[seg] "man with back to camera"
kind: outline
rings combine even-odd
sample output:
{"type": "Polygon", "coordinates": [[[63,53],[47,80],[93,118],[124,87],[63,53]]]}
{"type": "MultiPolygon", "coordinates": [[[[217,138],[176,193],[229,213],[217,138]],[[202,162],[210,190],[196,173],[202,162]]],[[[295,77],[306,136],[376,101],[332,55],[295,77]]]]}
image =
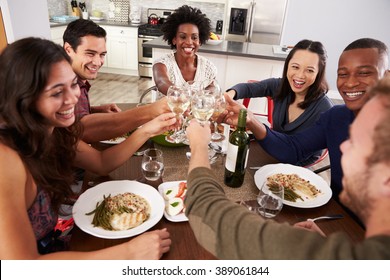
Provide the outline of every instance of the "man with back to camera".
{"type": "MultiPolygon", "coordinates": [[[[248,111],[247,128],[251,130],[261,146],[271,155],[281,162],[294,164],[304,158],[309,154],[317,150],[328,148],[331,167],[331,186],[334,198],[338,200],[338,196],[342,189],[341,179],[343,175],[340,162],[341,154],[339,147],[342,142],[348,138],[348,133],[349,127],[362,107],[368,99],[366,89],[376,83],[380,78],[384,76],[388,66],[388,50],[385,44],[381,41],[369,38],[363,38],[354,41],[345,48],[340,57],[337,74],[337,88],[346,105],[337,105],[322,114],[319,120],[310,128],[294,135],[287,135],[273,131],[254,118],[252,113],[248,111]]],[[[232,100],[229,96],[225,95],[228,105],[228,109],[229,113],[222,116],[228,124],[236,124],[238,113],[242,105],[232,100]]]]}
{"type": "Polygon", "coordinates": [[[110,104],[99,106],[90,106],[88,95],[90,87],[88,80],[96,79],[99,70],[102,66],[107,53],[106,46],[106,31],[91,20],[78,19],[68,24],[63,36],[64,48],[72,60],[72,68],[77,75],[81,93],[75,112],[77,116],[81,121],[83,125],[83,140],[89,143],[109,139],[120,136],[135,129],[146,122],[163,113],[170,111],[165,98],[151,104],[127,110],[122,112],[115,104],[110,104]]]}
{"type": "Polygon", "coordinates": [[[358,244],[353,244],[346,234],[340,232],[325,236],[314,222],[310,221],[298,223],[293,227],[285,223],[280,224],[257,215],[230,200],[225,196],[222,188],[210,170],[207,147],[210,136],[210,128],[201,126],[194,120],[186,130],[191,149],[191,157],[187,182],[188,190],[185,201],[187,217],[199,243],[219,259],[375,259],[390,259],[390,216],[385,214],[390,212],[390,140],[390,78],[382,78],[366,95],[373,96],[364,106],[351,125],[349,139],[343,142],[340,147],[342,154],[341,163],[344,173],[342,181],[344,187],[340,195],[340,201],[352,210],[362,221],[366,228],[365,239],[358,244]]]}

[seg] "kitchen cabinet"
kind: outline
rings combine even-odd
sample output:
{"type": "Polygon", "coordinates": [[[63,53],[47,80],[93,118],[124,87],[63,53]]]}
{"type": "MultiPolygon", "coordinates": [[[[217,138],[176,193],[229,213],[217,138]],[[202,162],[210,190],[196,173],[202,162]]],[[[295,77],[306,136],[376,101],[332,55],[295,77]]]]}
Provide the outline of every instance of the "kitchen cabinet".
{"type": "MultiPolygon", "coordinates": [[[[138,76],[138,43],[137,45],[138,29],[135,27],[128,27],[105,25],[101,26],[107,31],[107,42],[106,40],[107,53],[104,64],[100,71],[107,73],[130,75],[138,76]]],[[[58,44],[63,45],[63,34],[66,28],[65,24],[60,26],[52,26],[50,30],[52,40],[58,44]]]]}
{"type": "Polygon", "coordinates": [[[191,2],[207,3],[213,3],[226,4],[227,0],[196,0],[192,1],[186,1],[189,2],[193,3],[191,2]]]}
{"type": "Polygon", "coordinates": [[[55,26],[50,28],[51,38],[51,40],[60,45],[63,46],[63,34],[67,26],[61,25],[63,26],[55,26]]]}
{"type": "Polygon", "coordinates": [[[102,72],[119,74],[134,75],[138,75],[138,47],[137,42],[138,32],[137,28],[133,27],[125,27],[102,25],[102,27],[106,30],[107,34],[107,53],[105,63],[101,70],[102,72]]]}

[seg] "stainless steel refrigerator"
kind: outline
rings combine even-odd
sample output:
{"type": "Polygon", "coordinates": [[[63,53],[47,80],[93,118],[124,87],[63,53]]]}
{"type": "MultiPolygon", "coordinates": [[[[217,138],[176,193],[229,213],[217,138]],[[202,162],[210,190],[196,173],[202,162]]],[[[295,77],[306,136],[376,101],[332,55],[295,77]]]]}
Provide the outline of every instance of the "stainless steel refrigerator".
{"type": "Polygon", "coordinates": [[[284,17],[288,0],[232,0],[228,2],[225,32],[225,39],[230,41],[249,42],[279,45],[284,17]]]}

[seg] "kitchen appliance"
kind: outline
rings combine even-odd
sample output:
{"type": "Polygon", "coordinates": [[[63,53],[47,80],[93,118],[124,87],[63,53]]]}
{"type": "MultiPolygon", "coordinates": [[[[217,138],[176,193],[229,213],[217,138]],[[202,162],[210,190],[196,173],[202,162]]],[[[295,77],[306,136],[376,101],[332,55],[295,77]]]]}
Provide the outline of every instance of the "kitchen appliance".
{"type": "Polygon", "coordinates": [[[285,12],[288,0],[230,0],[228,6],[227,11],[225,35],[225,39],[230,41],[249,42],[279,45],[285,12]]]}
{"type": "Polygon", "coordinates": [[[159,24],[159,20],[160,20],[158,16],[157,15],[153,13],[154,14],[149,15],[148,18],[148,24],[154,25],[158,25],[159,24]]]}
{"type": "Polygon", "coordinates": [[[221,20],[217,20],[216,24],[216,28],[215,32],[216,31],[215,33],[220,34],[222,34],[223,28],[223,21],[221,20]]]}
{"type": "Polygon", "coordinates": [[[139,76],[144,77],[152,77],[152,65],[153,61],[152,52],[152,48],[143,46],[143,42],[144,43],[159,37],[163,35],[161,28],[162,24],[169,15],[174,12],[174,10],[162,9],[153,9],[151,8],[147,10],[148,24],[143,24],[138,27],[138,68],[139,76]],[[150,21],[151,18],[154,21],[150,21]]]}

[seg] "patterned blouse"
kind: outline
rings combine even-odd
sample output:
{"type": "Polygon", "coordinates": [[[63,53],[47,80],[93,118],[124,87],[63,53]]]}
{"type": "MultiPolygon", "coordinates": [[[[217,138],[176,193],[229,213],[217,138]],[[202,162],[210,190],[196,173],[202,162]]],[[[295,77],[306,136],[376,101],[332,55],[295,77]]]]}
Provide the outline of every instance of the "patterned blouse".
{"type": "Polygon", "coordinates": [[[51,232],[52,232],[55,227],[57,223],[58,217],[56,213],[53,210],[51,206],[51,200],[48,192],[38,187],[38,191],[37,196],[34,202],[28,211],[28,215],[34,231],[37,240],[41,239],[51,232]]]}
{"type": "MultiPolygon", "coordinates": [[[[155,60],[153,64],[160,63],[164,64],[167,68],[168,76],[170,81],[175,85],[182,86],[186,85],[186,82],[182,75],[179,67],[176,62],[174,54],[176,52],[172,52],[168,54],[155,60]]],[[[216,78],[217,73],[217,69],[215,65],[211,61],[204,57],[197,55],[198,60],[197,69],[195,74],[194,81],[201,83],[205,80],[211,80],[216,78]]]]}

